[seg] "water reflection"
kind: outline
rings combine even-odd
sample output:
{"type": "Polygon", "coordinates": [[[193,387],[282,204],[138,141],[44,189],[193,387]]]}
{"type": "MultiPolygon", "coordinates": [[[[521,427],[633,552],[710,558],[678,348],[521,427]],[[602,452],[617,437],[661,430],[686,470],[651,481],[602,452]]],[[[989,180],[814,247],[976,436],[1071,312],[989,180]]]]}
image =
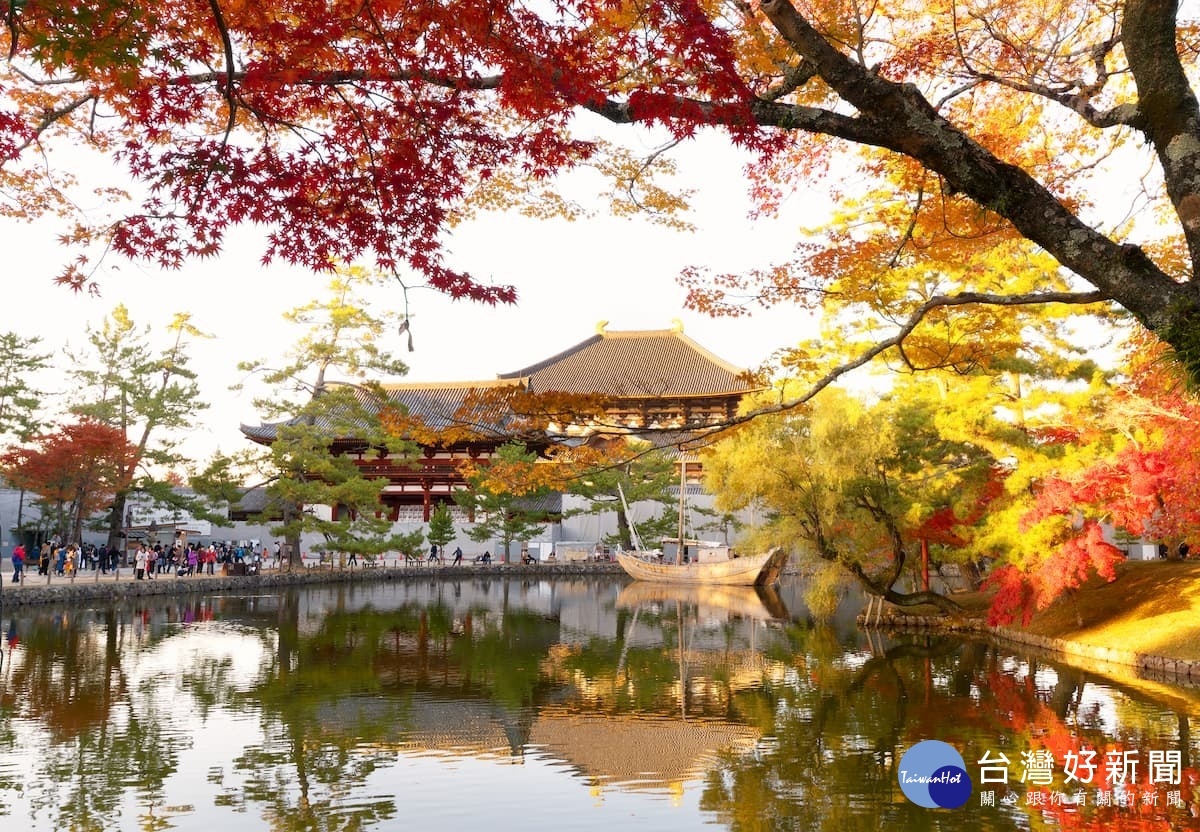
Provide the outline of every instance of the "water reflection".
{"type": "Polygon", "coordinates": [[[251,597],[208,597],[81,610],[21,610],[1,622],[6,635],[0,668],[0,817],[30,829],[386,829],[518,824],[527,829],[609,829],[614,824],[690,830],[708,822],[741,829],[1007,829],[1049,824],[1071,827],[1164,828],[1193,824],[1196,746],[1189,727],[1200,699],[1191,689],[1098,680],[1081,671],[979,642],[927,638],[897,641],[868,638],[847,624],[855,609],[847,607],[840,626],[818,627],[806,619],[798,585],[779,592],[672,590],[615,580],[431,582],[327,587],[251,597]],[[1052,799],[1078,790],[1057,769],[1044,785],[1022,770],[1023,755],[1045,749],[1058,760],[1084,746],[1104,757],[1138,751],[1146,787],[1150,751],[1178,753],[1181,784],[1138,791],[1132,806],[1098,805],[1101,782],[1089,784],[1083,807],[1052,799]],[[957,812],[925,810],[902,797],[895,768],[904,749],[932,737],[960,748],[974,778],[984,754],[1005,754],[1012,764],[1008,784],[977,785],[971,801],[957,812]]]}

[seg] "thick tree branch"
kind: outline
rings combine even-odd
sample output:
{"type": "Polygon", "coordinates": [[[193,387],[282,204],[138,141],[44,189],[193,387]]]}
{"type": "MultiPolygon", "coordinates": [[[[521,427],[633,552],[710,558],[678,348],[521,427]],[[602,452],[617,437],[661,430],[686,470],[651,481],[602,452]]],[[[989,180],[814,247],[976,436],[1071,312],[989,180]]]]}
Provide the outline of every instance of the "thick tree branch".
{"type": "MultiPolygon", "coordinates": [[[[1129,310],[1152,331],[1164,332],[1180,305],[1200,307],[1200,300],[1192,290],[1184,290],[1135,246],[1121,246],[1082,221],[1027,172],[1000,159],[938,113],[914,86],[891,81],[854,62],[829,44],[787,0],[763,0],[761,8],[786,42],[803,58],[811,63],[833,90],[862,113],[858,120],[871,123],[881,138],[876,142],[865,138],[862,131],[850,138],[908,155],[927,168],[940,174],[954,191],[961,192],[1011,222],[1023,236],[1047,249],[1057,260],[1129,310]]],[[[1169,0],[1131,0],[1161,8],[1170,4],[1169,0]]],[[[1200,194],[1200,180],[1192,191],[1200,194]]],[[[1173,13],[1168,27],[1173,32],[1173,13]]],[[[1195,153],[1200,158],[1200,141],[1195,153]]]]}
{"type": "Polygon", "coordinates": [[[225,63],[225,71],[223,81],[223,95],[228,105],[228,115],[224,141],[227,142],[235,124],[238,105],[233,78],[235,70],[235,59],[233,45],[225,19],[218,0],[209,0],[215,23],[221,39],[225,63]]]}
{"type": "Polygon", "coordinates": [[[1193,275],[1200,274],[1200,107],[1179,58],[1176,43],[1176,22],[1179,0],[1126,0],[1123,26],[1123,41],[1130,68],[1138,88],[1140,117],[1144,123],[1144,131],[1154,147],[1163,170],[1167,192],[1179,216],[1191,257],[1193,275]]]}

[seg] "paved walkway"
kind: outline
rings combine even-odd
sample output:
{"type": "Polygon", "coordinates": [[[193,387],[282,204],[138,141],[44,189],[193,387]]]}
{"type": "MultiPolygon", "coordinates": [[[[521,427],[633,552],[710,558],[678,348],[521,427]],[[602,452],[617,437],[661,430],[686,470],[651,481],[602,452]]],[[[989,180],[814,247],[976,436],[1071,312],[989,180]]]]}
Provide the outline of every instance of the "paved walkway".
{"type": "Polygon", "coordinates": [[[222,573],[219,568],[211,577],[207,573],[180,577],[168,572],[137,582],[132,567],[108,572],[85,570],[72,577],[53,575],[38,575],[36,570],[26,571],[24,582],[16,584],[11,582],[11,568],[7,563],[1,574],[0,605],[6,599],[18,605],[87,599],[119,598],[190,592],[194,581],[194,591],[224,591],[238,588],[240,581],[247,579],[251,585],[281,586],[365,580],[385,580],[435,574],[456,578],[489,575],[541,574],[545,575],[620,572],[619,566],[611,563],[576,562],[526,565],[493,561],[487,564],[466,558],[458,566],[442,561],[406,561],[402,558],[379,560],[372,566],[359,565],[343,566],[306,560],[304,567],[274,568],[268,562],[259,577],[222,573]]]}
{"type": "MultiPolygon", "coordinates": [[[[118,570],[105,572],[86,569],[77,573],[73,578],[55,575],[38,575],[36,567],[24,570],[24,581],[16,584],[12,583],[11,563],[6,558],[0,570],[3,580],[2,592],[19,591],[28,588],[40,588],[102,583],[109,584],[136,580],[134,567],[122,567],[118,570]]],[[[440,561],[428,562],[423,559],[418,562],[407,562],[402,558],[394,560],[378,560],[374,566],[364,566],[361,561],[356,565],[347,566],[320,562],[314,558],[305,560],[303,566],[292,567],[294,571],[315,575],[320,571],[333,572],[360,572],[380,568],[436,568],[446,566],[446,562],[440,561]]],[[[157,579],[186,580],[191,577],[239,577],[232,572],[224,574],[218,564],[212,576],[205,572],[189,576],[178,577],[172,572],[163,573],[144,579],[148,581],[157,579]]],[[[289,570],[282,567],[276,568],[268,561],[262,565],[261,574],[266,575],[286,574],[289,570]]],[[[471,559],[464,559],[464,564],[469,563],[471,559]]]]}
{"type": "MultiPolygon", "coordinates": [[[[48,576],[36,574],[38,570],[26,571],[22,582],[14,584],[12,580],[11,565],[7,563],[2,571],[3,581],[2,592],[19,592],[27,589],[92,584],[113,584],[119,582],[135,582],[135,570],[131,567],[108,572],[85,570],[76,574],[73,578],[52,574],[48,576]]],[[[144,580],[165,579],[176,579],[174,574],[164,573],[154,578],[148,578],[144,580]]],[[[275,574],[275,570],[269,568],[263,570],[263,574],[275,574]]],[[[211,577],[204,573],[193,577],[211,577]]],[[[218,569],[213,577],[222,576],[218,569]]],[[[181,580],[187,580],[185,575],[181,580]]]]}

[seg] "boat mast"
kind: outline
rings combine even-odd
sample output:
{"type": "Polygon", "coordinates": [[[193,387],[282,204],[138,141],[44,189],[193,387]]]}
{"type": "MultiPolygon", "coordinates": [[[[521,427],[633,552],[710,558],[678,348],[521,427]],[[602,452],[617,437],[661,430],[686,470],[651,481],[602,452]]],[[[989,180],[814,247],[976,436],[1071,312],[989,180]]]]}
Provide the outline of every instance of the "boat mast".
{"type": "Polygon", "coordinates": [[[678,544],[676,556],[676,563],[681,565],[685,546],[685,508],[686,466],[687,462],[686,455],[681,449],[680,456],[680,479],[679,502],[678,535],[678,544]]]}
{"type": "Polygon", "coordinates": [[[635,551],[640,552],[644,551],[644,546],[630,511],[629,505],[623,491],[622,485],[618,482],[617,486],[620,499],[630,531],[631,542],[635,551]]]}

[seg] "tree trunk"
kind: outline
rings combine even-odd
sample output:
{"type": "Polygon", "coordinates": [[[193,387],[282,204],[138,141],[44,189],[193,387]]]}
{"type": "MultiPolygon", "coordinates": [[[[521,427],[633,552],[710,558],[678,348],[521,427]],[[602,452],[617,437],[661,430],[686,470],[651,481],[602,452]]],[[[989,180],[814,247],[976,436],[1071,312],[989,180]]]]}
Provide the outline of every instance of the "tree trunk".
{"type": "Polygon", "coordinates": [[[629,551],[633,548],[629,519],[625,512],[623,507],[618,505],[616,509],[616,516],[619,544],[623,550],[629,551]]]}
{"type": "Polygon", "coordinates": [[[115,495],[109,514],[107,544],[109,550],[116,549],[125,550],[124,518],[128,500],[128,491],[122,490],[115,495]]]}
{"type": "Polygon", "coordinates": [[[285,536],[284,541],[286,563],[289,570],[303,565],[301,547],[300,513],[304,508],[294,501],[284,499],[282,506],[282,522],[285,529],[285,536]]]}

